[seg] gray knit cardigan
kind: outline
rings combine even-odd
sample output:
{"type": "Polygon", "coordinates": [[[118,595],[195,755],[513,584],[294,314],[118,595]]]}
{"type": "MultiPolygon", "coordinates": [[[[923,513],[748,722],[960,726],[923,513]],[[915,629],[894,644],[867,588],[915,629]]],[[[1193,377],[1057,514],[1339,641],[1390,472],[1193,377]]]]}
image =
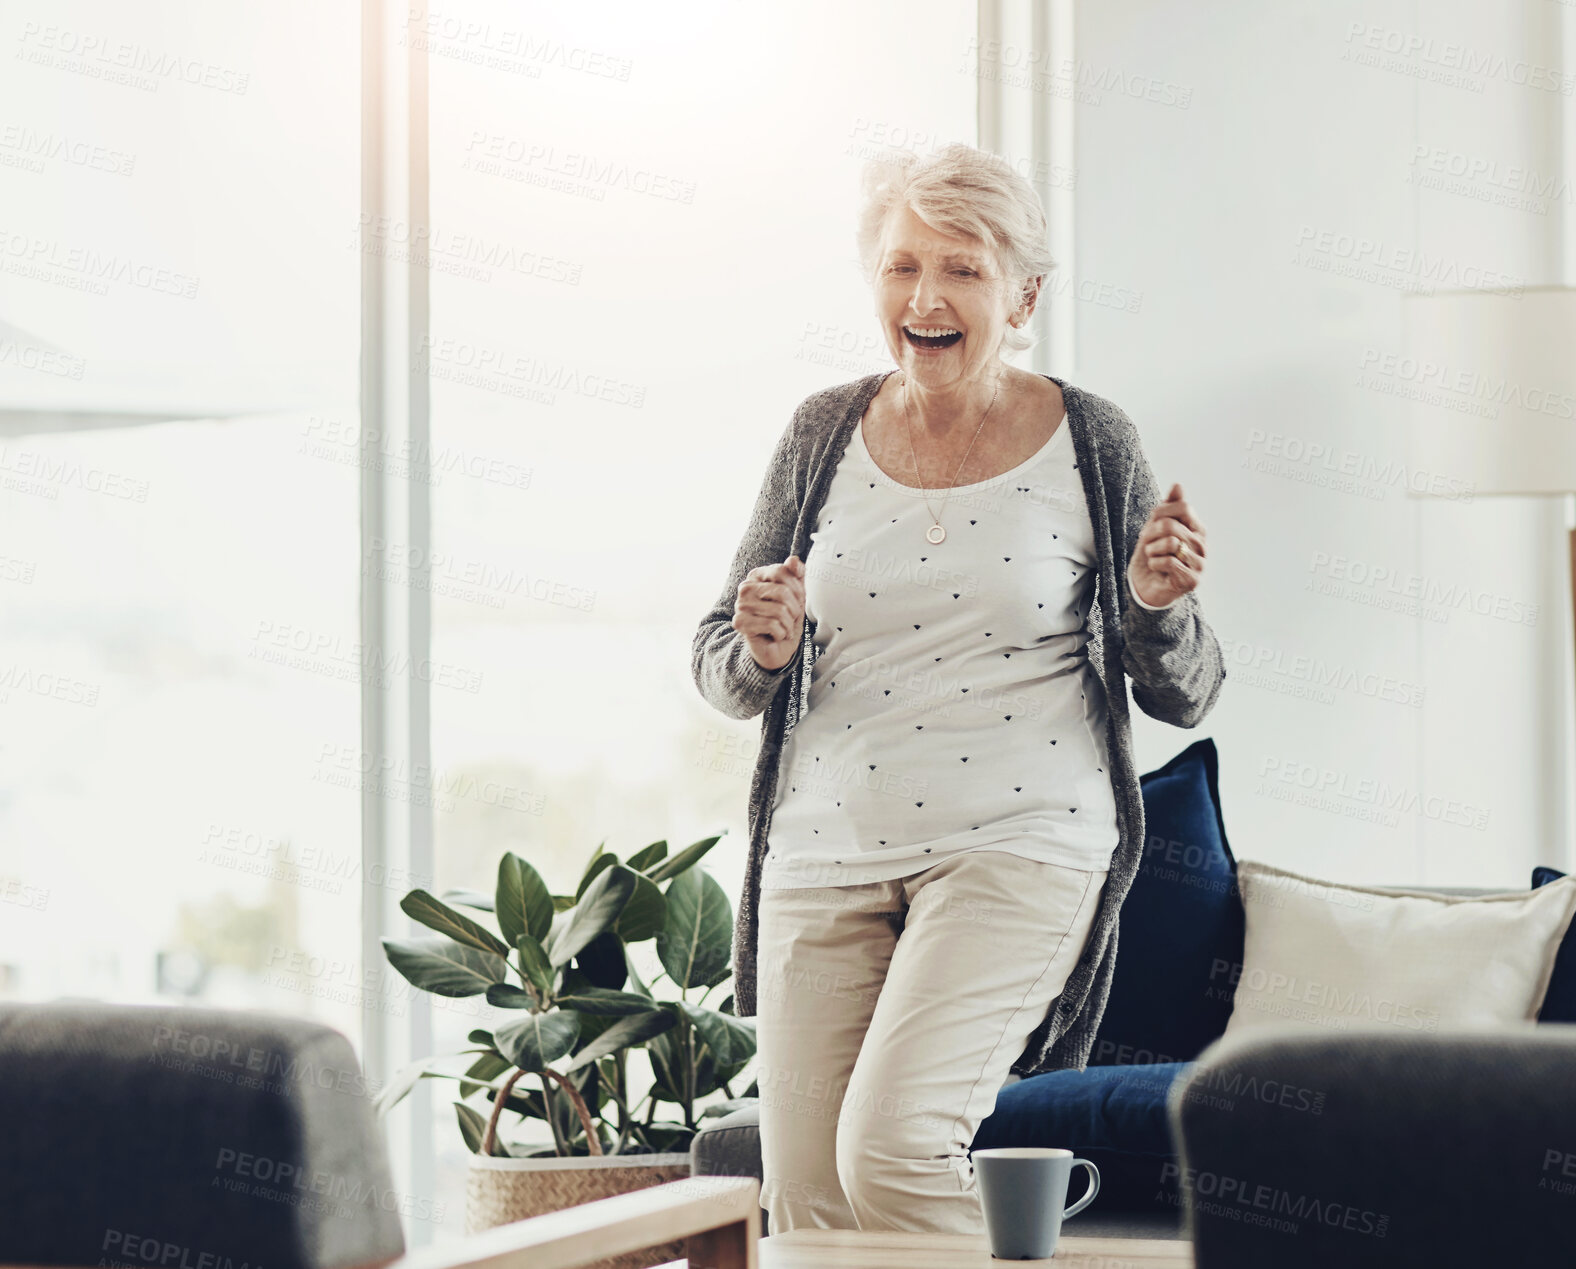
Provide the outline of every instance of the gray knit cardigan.
{"type": "MultiPolygon", "coordinates": [[[[1132,602],[1125,574],[1141,529],[1161,497],[1134,425],[1120,407],[1053,376],[1045,376],[1060,386],[1097,545],[1098,567],[1086,652],[1105,689],[1108,706],[1108,743],[1119,836],[1091,935],[1066,984],[1010,1069],[1023,1077],[1049,1070],[1085,1067],[1108,1000],[1118,946],[1118,915],[1140,864],[1145,814],[1134,760],[1125,674],[1131,677],[1133,699],[1151,718],[1193,729],[1212,708],[1225,677],[1222,649],[1202,614],[1196,591],[1157,611],[1132,602]],[[1107,628],[1107,608],[1114,600],[1115,620],[1107,628]]],[[[801,646],[787,665],[772,673],[756,663],[744,635],[731,627],[739,584],[751,568],[809,556],[810,537],[847,444],[889,370],[818,391],[799,404],[775,448],[749,522],[716,605],[702,618],[693,641],[692,670],[699,692],[715,709],[735,719],[765,715],[748,802],[749,850],[745,882],[734,922],[734,1011],[742,1018],[756,1015],[758,909],[763,861],[783,744],[807,704],[816,647],[813,623],[806,616],[801,646]]]]}

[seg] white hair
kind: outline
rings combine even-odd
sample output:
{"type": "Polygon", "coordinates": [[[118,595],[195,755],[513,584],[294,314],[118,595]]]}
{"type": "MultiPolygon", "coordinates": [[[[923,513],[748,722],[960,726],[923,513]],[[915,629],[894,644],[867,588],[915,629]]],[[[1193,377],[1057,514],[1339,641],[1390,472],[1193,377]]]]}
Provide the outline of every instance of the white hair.
{"type": "MultiPolygon", "coordinates": [[[[992,250],[1003,273],[1019,294],[1019,304],[1032,293],[1032,280],[1057,267],[1048,249],[1048,225],[1043,205],[1035,189],[1002,156],[961,143],[953,143],[924,158],[908,151],[892,150],[869,160],[863,169],[856,239],[860,266],[867,281],[873,283],[879,260],[882,233],[890,212],[905,204],[923,221],[939,231],[979,240],[992,250]]],[[[1015,353],[1035,343],[1024,327],[1008,326],[1003,335],[1003,347],[1015,353]]]]}

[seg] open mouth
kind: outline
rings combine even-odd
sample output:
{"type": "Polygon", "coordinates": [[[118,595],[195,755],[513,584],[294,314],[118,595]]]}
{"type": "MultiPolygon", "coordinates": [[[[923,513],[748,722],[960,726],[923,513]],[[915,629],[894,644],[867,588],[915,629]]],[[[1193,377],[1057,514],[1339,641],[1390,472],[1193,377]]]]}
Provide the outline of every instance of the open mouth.
{"type": "Polygon", "coordinates": [[[906,339],[914,347],[927,350],[942,350],[955,344],[963,338],[962,333],[954,328],[948,327],[915,327],[903,326],[903,331],[906,339]]]}

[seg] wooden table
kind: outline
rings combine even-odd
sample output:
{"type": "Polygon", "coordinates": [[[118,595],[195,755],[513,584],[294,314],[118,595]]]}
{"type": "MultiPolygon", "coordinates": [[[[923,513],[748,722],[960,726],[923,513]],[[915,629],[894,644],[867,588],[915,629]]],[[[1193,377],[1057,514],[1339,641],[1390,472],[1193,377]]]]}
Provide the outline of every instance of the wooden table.
{"type": "Polygon", "coordinates": [[[1187,1240],[1083,1237],[1062,1233],[1053,1259],[1004,1261],[992,1258],[986,1237],[812,1229],[802,1229],[762,1238],[757,1245],[759,1269],[1000,1269],[1007,1265],[1054,1265],[1074,1269],[1194,1269],[1191,1245],[1187,1240]]]}
{"type": "Polygon", "coordinates": [[[800,1229],[760,1238],[760,1183],[755,1177],[697,1176],[640,1189],[490,1229],[455,1244],[426,1247],[368,1269],[573,1269],[684,1238],[687,1242],[687,1259],[664,1263],[656,1269],[693,1269],[692,1260],[711,1269],[1001,1269],[1008,1265],[1055,1265],[1070,1269],[1194,1269],[1191,1244],[1187,1240],[1062,1234],[1051,1260],[995,1261],[985,1236],[846,1230],[800,1229]]]}

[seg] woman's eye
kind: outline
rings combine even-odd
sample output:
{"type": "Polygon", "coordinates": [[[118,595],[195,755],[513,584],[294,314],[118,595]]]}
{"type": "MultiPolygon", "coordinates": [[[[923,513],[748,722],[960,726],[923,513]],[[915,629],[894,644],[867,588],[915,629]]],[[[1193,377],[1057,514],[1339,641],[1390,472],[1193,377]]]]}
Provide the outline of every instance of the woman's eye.
{"type": "MultiPolygon", "coordinates": [[[[915,271],[912,265],[894,265],[889,267],[887,271],[892,274],[902,274],[911,273],[915,271]]],[[[952,270],[953,275],[961,277],[970,278],[978,276],[976,271],[965,267],[961,267],[952,270]]]]}

